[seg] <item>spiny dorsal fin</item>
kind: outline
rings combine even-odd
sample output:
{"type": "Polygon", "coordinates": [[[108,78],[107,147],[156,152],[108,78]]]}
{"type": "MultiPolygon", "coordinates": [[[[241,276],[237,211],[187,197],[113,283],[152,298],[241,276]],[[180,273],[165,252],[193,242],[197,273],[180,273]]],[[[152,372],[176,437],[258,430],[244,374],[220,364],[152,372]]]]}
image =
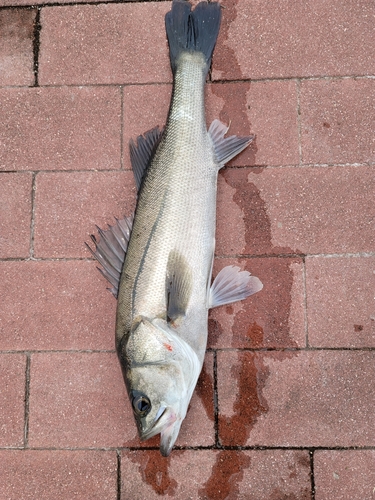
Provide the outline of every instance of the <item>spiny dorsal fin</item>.
{"type": "Polygon", "coordinates": [[[136,184],[138,192],[140,187],[144,174],[148,167],[162,136],[163,129],[160,130],[158,126],[137,137],[136,143],[131,139],[129,143],[130,155],[131,162],[136,184]]]}
{"type": "Polygon", "coordinates": [[[95,251],[86,243],[85,244],[88,249],[95,259],[101,264],[102,268],[98,268],[102,275],[110,282],[113,287],[108,290],[117,298],[120,278],[132,227],[133,220],[133,216],[119,220],[117,218],[114,226],[108,225],[108,230],[102,230],[97,226],[98,232],[100,236],[99,242],[92,234],[91,239],[95,246],[95,251]]]}
{"type": "Polygon", "coordinates": [[[234,135],[224,138],[229,128],[220,121],[216,119],[211,124],[208,132],[212,140],[216,158],[220,169],[228,162],[243,150],[254,140],[255,136],[253,135],[245,137],[238,137],[234,135]]]}
{"type": "Polygon", "coordinates": [[[192,290],[192,270],[185,257],[179,252],[175,250],[172,250],[169,255],[167,266],[166,286],[167,298],[167,317],[168,321],[173,323],[177,321],[178,318],[185,316],[192,290]]]}
{"type": "Polygon", "coordinates": [[[212,285],[210,290],[208,307],[211,308],[235,302],[243,299],[259,291],[264,287],[258,277],[253,276],[247,271],[241,271],[240,267],[231,265],[223,268],[216,277],[212,285]]]}

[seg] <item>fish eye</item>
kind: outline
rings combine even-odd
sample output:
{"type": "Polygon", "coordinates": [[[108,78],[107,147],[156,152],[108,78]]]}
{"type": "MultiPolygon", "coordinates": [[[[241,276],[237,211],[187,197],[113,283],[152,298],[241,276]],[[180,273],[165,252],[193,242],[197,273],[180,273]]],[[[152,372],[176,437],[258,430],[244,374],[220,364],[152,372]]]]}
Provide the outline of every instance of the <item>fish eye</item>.
{"type": "Polygon", "coordinates": [[[144,417],[150,412],[151,408],[151,403],[149,398],[145,395],[137,391],[133,391],[133,397],[132,401],[133,411],[138,415],[142,417],[144,417]]]}

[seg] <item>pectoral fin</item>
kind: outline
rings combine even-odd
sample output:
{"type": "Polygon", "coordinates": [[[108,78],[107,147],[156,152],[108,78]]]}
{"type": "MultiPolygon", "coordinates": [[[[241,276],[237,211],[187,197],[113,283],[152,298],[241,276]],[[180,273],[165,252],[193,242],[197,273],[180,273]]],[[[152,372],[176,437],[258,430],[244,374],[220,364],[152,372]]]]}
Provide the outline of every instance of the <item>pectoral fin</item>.
{"type": "Polygon", "coordinates": [[[230,265],[222,269],[215,278],[210,290],[208,307],[211,308],[235,302],[243,299],[259,291],[264,287],[258,277],[253,276],[247,271],[241,271],[239,267],[230,265]]]}
{"type": "Polygon", "coordinates": [[[253,140],[255,136],[253,135],[245,137],[238,137],[234,135],[224,138],[229,128],[217,119],[215,119],[211,124],[208,132],[212,140],[216,158],[220,168],[221,168],[250,144],[253,140]]]}
{"type": "Polygon", "coordinates": [[[192,271],[185,257],[179,252],[174,250],[170,252],[167,265],[166,287],[167,299],[167,317],[169,322],[174,323],[181,317],[185,316],[192,290],[192,271]]]}
{"type": "Polygon", "coordinates": [[[98,268],[102,275],[110,282],[112,286],[109,290],[117,299],[119,282],[128,244],[132,227],[133,220],[133,216],[119,220],[116,218],[116,224],[112,226],[109,225],[107,230],[103,230],[97,227],[100,237],[99,241],[91,234],[91,239],[95,246],[95,251],[86,243],[85,244],[88,249],[95,259],[101,264],[102,268],[98,268]]]}

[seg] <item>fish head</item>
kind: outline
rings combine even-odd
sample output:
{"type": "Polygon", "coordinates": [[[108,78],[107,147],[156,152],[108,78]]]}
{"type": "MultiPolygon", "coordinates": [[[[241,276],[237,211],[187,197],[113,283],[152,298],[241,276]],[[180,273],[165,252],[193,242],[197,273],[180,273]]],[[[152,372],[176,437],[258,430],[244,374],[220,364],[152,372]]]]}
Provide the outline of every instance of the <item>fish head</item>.
{"type": "Polygon", "coordinates": [[[142,319],[129,336],[120,353],[120,359],[129,396],[141,440],[146,440],[157,434],[161,434],[160,449],[162,456],[168,456],[177,438],[182,422],[186,415],[189,403],[198,378],[201,366],[193,349],[185,342],[162,320],[152,320],[142,319]]]}

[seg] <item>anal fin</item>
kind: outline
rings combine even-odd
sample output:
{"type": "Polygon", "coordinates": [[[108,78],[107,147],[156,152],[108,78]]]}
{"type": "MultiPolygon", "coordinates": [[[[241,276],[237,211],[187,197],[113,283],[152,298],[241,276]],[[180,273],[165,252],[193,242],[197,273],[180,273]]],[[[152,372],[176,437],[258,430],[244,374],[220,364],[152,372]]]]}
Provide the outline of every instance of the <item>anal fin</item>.
{"type": "Polygon", "coordinates": [[[189,302],[192,290],[192,271],[185,257],[181,253],[176,250],[170,252],[167,265],[166,287],[167,299],[167,318],[170,323],[174,324],[185,315],[189,302]]]}
{"type": "Polygon", "coordinates": [[[255,136],[253,135],[245,137],[239,137],[234,135],[224,138],[229,128],[216,118],[211,124],[208,132],[212,140],[216,158],[220,168],[221,168],[228,162],[243,150],[254,140],[255,136]]]}
{"type": "Polygon", "coordinates": [[[107,230],[103,230],[97,227],[100,237],[98,241],[94,235],[91,235],[91,239],[95,246],[94,251],[86,242],[85,244],[89,251],[102,267],[98,269],[105,278],[110,282],[113,287],[108,290],[117,298],[120,278],[132,227],[133,220],[133,216],[118,220],[117,218],[114,226],[109,225],[107,230]]]}
{"type": "Polygon", "coordinates": [[[263,288],[263,284],[257,277],[253,276],[247,271],[241,271],[240,267],[231,265],[223,268],[216,277],[211,287],[209,295],[209,302],[208,307],[211,308],[235,302],[243,299],[259,291],[263,288]]]}

